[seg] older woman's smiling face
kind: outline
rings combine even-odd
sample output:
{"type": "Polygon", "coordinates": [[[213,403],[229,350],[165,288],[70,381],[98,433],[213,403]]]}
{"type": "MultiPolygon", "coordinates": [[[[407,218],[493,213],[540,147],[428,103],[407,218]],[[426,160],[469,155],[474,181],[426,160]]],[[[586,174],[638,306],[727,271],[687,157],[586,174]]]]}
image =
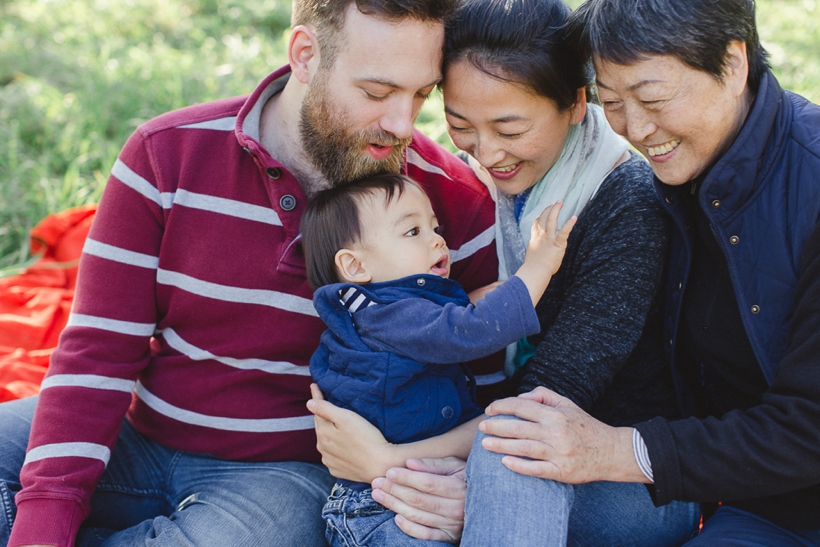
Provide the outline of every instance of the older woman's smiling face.
{"type": "Polygon", "coordinates": [[[732,42],[727,51],[728,62],[722,82],[704,71],[694,69],[671,55],[651,56],[628,66],[595,59],[595,66],[599,95],[607,117],[614,130],[628,139],[633,146],[646,156],[659,179],[668,185],[680,185],[692,180],[710,168],[732,143],[745,119],[750,101],[746,85],[748,69],[745,47],[742,43],[732,42]]]}

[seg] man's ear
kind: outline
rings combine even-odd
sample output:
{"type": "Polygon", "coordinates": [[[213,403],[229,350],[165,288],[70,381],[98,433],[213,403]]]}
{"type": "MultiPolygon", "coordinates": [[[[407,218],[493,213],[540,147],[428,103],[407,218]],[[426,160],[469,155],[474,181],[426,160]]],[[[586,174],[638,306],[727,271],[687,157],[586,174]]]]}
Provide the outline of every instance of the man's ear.
{"type": "Polygon", "coordinates": [[[360,260],[357,252],[350,249],[340,249],[335,256],[335,263],[341,279],[345,282],[360,284],[367,283],[372,279],[371,275],[366,269],[360,260]]]}
{"type": "Polygon", "coordinates": [[[576,101],[572,108],[571,124],[578,124],[584,119],[587,107],[586,88],[582,87],[577,90],[577,96],[576,101]]]}
{"type": "Polygon", "coordinates": [[[299,25],[294,27],[291,33],[288,48],[288,57],[293,76],[297,78],[302,84],[307,84],[319,63],[319,53],[318,42],[314,31],[311,26],[303,25],[299,25]]]}
{"type": "Polygon", "coordinates": [[[749,68],[747,53],[746,42],[735,40],[729,43],[726,50],[725,59],[726,60],[723,75],[724,84],[730,87],[735,96],[740,96],[745,92],[748,80],[749,68]]]}

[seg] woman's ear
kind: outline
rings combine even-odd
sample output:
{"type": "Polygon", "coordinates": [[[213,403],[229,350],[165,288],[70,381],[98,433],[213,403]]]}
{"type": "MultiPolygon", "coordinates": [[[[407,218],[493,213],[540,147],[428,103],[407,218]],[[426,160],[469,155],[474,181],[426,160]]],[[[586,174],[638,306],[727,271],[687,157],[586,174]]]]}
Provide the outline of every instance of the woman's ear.
{"type": "Polygon", "coordinates": [[[587,103],[586,94],[586,88],[582,87],[577,90],[577,95],[575,103],[572,108],[571,124],[578,124],[583,120],[586,114],[587,103]]]}
{"type": "Polygon", "coordinates": [[[747,85],[749,70],[746,42],[735,40],[730,42],[727,48],[725,56],[725,66],[723,74],[723,80],[725,85],[729,86],[737,98],[745,92],[747,85]]]}
{"type": "Polygon", "coordinates": [[[302,25],[295,26],[291,33],[288,46],[288,57],[293,76],[297,78],[299,82],[306,84],[309,82],[313,72],[312,67],[318,67],[319,55],[318,41],[314,32],[310,26],[302,25]]]}
{"type": "Polygon", "coordinates": [[[340,277],[344,282],[360,284],[368,283],[373,278],[366,269],[355,250],[347,249],[340,249],[335,256],[335,263],[340,277]]]}

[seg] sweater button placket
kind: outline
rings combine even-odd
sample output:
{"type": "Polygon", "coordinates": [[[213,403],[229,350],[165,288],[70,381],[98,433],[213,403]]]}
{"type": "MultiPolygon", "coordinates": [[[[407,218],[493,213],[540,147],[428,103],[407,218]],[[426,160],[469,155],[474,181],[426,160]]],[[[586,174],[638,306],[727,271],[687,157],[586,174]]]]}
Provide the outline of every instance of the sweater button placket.
{"type": "Polygon", "coordinates": [[[729,240],[732,245],[737,245],[739,242],[739,237],[735,235],[731,235],[733,236],[730,236],[729,240]]]}
{"type": "Polygon", "coordinates": [[[760,311],[760,307],[757,305],[752,305],[751,308],[751,312],[754,314],[758,314],[760,311]]]}

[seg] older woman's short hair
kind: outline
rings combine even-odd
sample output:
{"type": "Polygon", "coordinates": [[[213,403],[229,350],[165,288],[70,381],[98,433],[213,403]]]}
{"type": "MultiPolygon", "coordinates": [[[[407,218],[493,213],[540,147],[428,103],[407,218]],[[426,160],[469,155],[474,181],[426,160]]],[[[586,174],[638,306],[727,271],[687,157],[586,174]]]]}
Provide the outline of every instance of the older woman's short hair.
{"type": "Polygon", "coordinates": [[[672,55],[693,68],[707,72],[722,81],[727,59],[726,52],[731,41],[740,41],[746,44],[749,68],[748,85],[755,90],[762,75],[768,67],[767,53],[760,43],[755,21],[755,0],[587,0],[572,15],[569,23],[571,35],[588,58],[592,56],[619,64],[631,64],[651,55],[672,55]]]}

